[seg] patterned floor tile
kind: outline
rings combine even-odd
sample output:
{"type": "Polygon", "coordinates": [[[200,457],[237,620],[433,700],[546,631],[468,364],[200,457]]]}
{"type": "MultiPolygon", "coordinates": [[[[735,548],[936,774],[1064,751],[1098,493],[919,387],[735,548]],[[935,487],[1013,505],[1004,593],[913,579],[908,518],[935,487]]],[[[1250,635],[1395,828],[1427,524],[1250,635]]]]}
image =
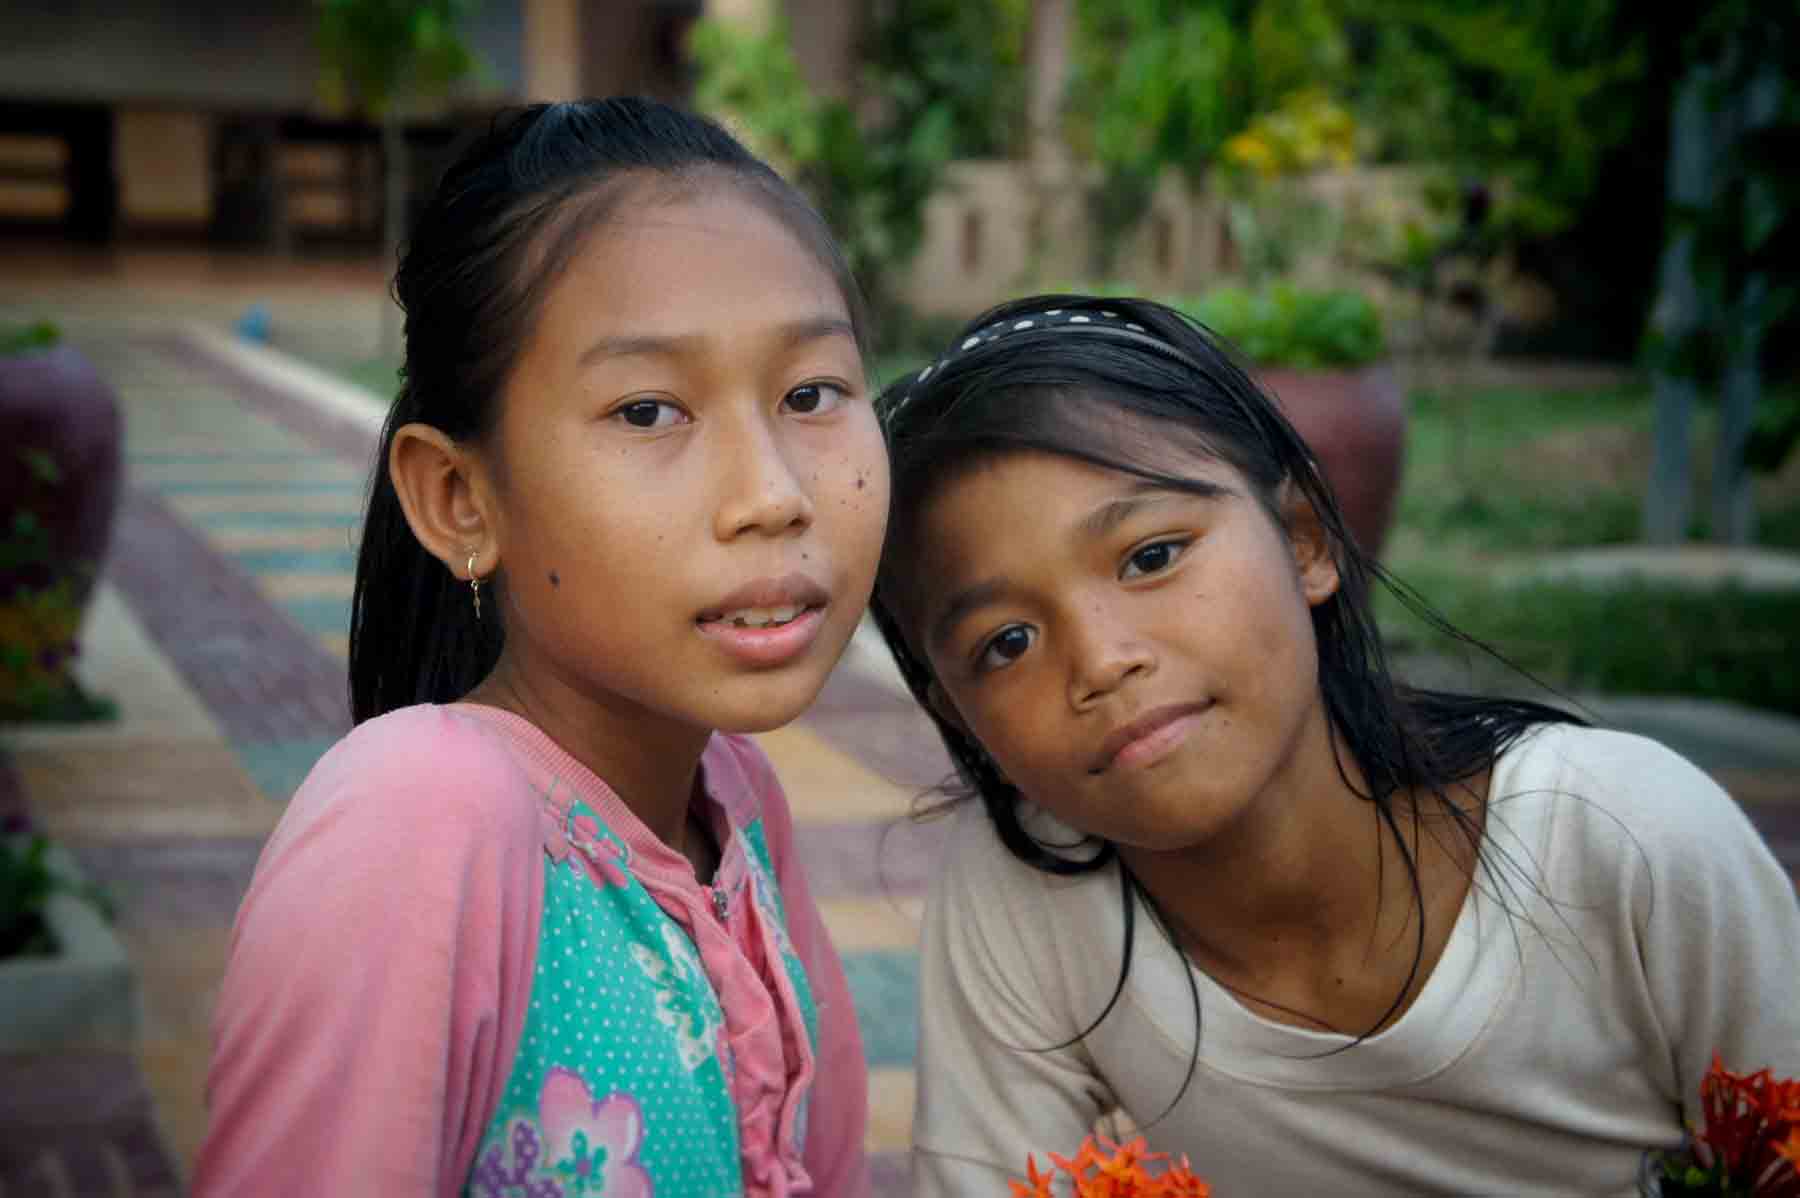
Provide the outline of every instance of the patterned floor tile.
{"type": "Polygon", "coordinates": [[[281,803],[290,798],[317,761],[335,742],[335,736],[271,742],[245,742],[236,746],[236,754],[243,767],[262,793],[281,803]]]}
{"type": "Polygon", "coordinates": [[[15,746],[12,750],[14,765],[39,821],[53,836],[63,840],[129,840],[141,837],[262,837],[272,830],[282,808],[264,798],[230,747],[214,742],[156,740],[105,744],[79,743],[69,748],[15,746]]]}
{"type": "Polygon", "coordinates": [[[109,575],[125,595],[142,624],[219,721],[234,743],[283,741],[341,734],[350,727],[342,671],[293,618],[278,610],[233,562],[210,549],[203,536],[145,491],[127,490],[109,575]]]}
{"type": "Polygon", "coordinates": [[[917,953],[909,950],[884,952],[844,952],[844,968],[852,990],[867,1059],[871,1068],[910,1068],[916,1054],[918,1037],[917,994],[917,953]]]}
{"type": "Polygon", "coordinates": [[[924,904],[922,897],[902,898],[882,895],[873,897],[842,897],[819,901],[821,914],[834,943],[842,951],[912,949],[918,942],[924,904]]]}
{"type": "Polygon", "coordinates": [[[891,1153],[903,1152],[909,1145],[914,1101],[916,1093],[916,1077],[910,1068],[880,1068],[870,1071],[869,1128],[865,1143],[872,1152],[891,1153]]]}
{"type": "Polygon", "coordinates": [[[895,785],[819,734],[809,719],[757,737],[758,742],[770,758],[787,793],[797,821],[894,821],[906,816],[916,796],[914,791],[895,785]]]}
{"type": "Polygon", "coordinates": [[[796,848],[816,899],[824,901],[846,896],[901,899],[923,895],[941,859],[949,821],[892,820],[876,822],[817,823],[803,822],[796,825],[796,848]]]}
{"type": "Polygon", "coordinates": [[[248,547],[228,550],[241,568],[258,576],[280,575],[327,576],[337,578],[352,576],[355,568],[356,554],[346,545],[321,547],[248,547]]]}
{"type": "Polygon", "coordinates": [[[108,1053],[77,1057],[0,1056],[0,1198],[173,1198],[180,1189],[176,1168],[158,1134],[150,1098],[131,1055],[108,1053]]]}

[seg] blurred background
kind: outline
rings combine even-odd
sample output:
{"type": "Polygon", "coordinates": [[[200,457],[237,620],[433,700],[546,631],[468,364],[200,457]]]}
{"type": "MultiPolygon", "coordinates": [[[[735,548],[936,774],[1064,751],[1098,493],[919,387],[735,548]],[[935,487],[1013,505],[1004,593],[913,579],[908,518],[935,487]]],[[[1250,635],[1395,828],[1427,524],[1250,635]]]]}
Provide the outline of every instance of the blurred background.
{"type": "MultiPolygon", "coordinates": [[[[464,137],[512,103],[629,91],[715,114],[808,190],[844,244],[876,314],[875,378],[885,383],[930,360],[963,322],[999,299],[1043,289],[1150,295],[1190,312],[1236,344],[1314,445],[1361,538],[1395,577],[1537,678],[1533,684],[1383,598],[1383,632],[1404,673],[1421,682],[1554,694],[1608,721],[1663,737],[1722,779],[1793,867],[1800,847],[1800,10],[1788,0],[1724,0],[1672,8],[1609,0],[275,0],[249,6],[206,0],[12,1],[0,17],[0,841],[0,1193],[177,1194],[202,1131],[207,1016],[235,907],[263,839],[312,760],[347,727],[342,670],[356,529],[375,431],[397,382],[399,321],[385,288],[409,220],[464,137]]],[[[903,818],[944,762],[878,649],[860,636],[815,713],[764,740],[794,795],[802,846],[853,979],[875,1075],[872,1139],[884,1192],[901,1193],[911,1095],[913,928],[937,833],[903,818]]]]}

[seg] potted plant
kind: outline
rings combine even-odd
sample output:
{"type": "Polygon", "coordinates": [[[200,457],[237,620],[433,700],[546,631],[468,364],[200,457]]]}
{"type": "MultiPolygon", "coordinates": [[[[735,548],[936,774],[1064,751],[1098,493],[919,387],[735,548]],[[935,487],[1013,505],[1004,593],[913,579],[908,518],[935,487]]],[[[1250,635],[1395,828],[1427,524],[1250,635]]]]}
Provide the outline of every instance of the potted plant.
{"type": "Polygon", "coordinates": [[[130,1046],[138,1029],[138,1005],[134,981],[126,951],[109,926],[110,907],[103,894],[82,879],[67,855],[49,844],[44,837],[13,826],[0,835],[0,1053],[36,1053],[130,1046]]]}
{"type": "Polygon", "coordinates": [[[1233,344],[1250,359],[1261,382],[1276,396],[1285,414],[1311,447],[1323,473],[1339,499],[1352,535],[1367,553],[1378,557],[1393,518],[1403,464],[1406,423],[1404,397],[1398,376],[1388,360],[1380,312],[1363,293],[1346,289],[1308,289],[1280,281],[1257,287],[1220,287],[1198,297],[1172,303],[1233,344]]]}
{"type": "Polygon", "coordinates": [[[112,531],[122,474],[120,407],[110,387],[83,355],[64,342],[53,325],[42,323],[23,330],[0,330],[0,533],[0,721],[98,718],[112,715],[112,704],[87,697],[71,673],[80,626],[112,531]]]}

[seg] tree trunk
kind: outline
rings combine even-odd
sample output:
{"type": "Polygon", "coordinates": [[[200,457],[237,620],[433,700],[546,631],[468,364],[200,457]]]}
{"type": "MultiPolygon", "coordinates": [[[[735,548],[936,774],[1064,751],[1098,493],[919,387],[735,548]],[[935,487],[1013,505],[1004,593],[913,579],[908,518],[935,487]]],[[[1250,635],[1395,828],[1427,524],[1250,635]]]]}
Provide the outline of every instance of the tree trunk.
{"type": "Polygon", "coordinates": [[[1736,545],[1751,544],[1755,535],[1755,510],[1752,480],[1744,458],[1761,392],[1760,356],[1766,323],[1767,279],[1761,274],[1750,277],[1740,298],[1731,352],[1721,388],[1719,425],[1712,482],[1712,538],[1736,545]]]}
{"type": "Polygon", "coordinates": [[[1032,0],[1026,53],[1029,156],[1035,174],[1055,176],[1061,174],[1067,164],[1067,152],[1061,134],[1061,116],[1068,69],[1072,0],[1032,0]]]}
{"type": "MultiPolygon", "coordinates": [[[[385,183],[382,253],[384,276],[389,276],[398,266],[400,247],[405,232],[409,191],[409,170],[403,124],[399,116],[390,110],[382,119],[381,130],[385,183]]],[[[401,315],[399,307],[383,292],[379,355],[398,358],[401,351],[401,315]]]]}
{"type": "MultiPolygon", "coordinates": [[[[1713,538],[1745,546],[1754,540],[1756,520],[1752,479],[1744,458],[1761,394],[1761,354],[1769,317],[1769,289],[1767,276],[1759,272],[1746,279],[1741,293],[1730,303],[1729,357],[1722,386],[1720,420],[1713,478],[1713,538]]],[[[1735,134],[1741,135],[1766,125],[1780,115],[1784,87],[1781,72],[1765,60],[1738,98],[1735,134]]],[[[1762,208],[1780,202],[1767,192],[1767,183],[1753,179],[1748,187],[1742,217],[1746,228],[1762,223],[1762,208]]]]}
{"type": "MultiPolygon", "coordinates": [[[[1060,243],[1059,233],[1053,226],[1057,213],[1059,195],[1065,192],[1071,180],[1069,156],[1062,137],[1061,115],[1068,69],[1070,30],[1073,17],[1071,0],[1032,0],[1026,50],[1028,155],[1032,210],[1027,226],[1032,243],[1027,247],[1030,275],[1040,283],[1047,269],[1050,246],[1060,243]]],[[[1049,269],[1066,269],[1066,264],[1059,263],[1049,269]]]]}
{"type": "MultiPolygon", "coordinates": [[[[1691,346],[1705,319],[1693,269],[1695,238],[1691,230],[1677,226],[1666,238],[1659,271],[1659,295],[1650,320],[1653,334],[1672,355],[1666,354],[1654,373],[1654,448],[1644,507],[1643,537],[1652,544],[1674,544],[1684,539],[1689,521],[1691,500],[1690,439],[1698,388],[1691,346]]],[[[1669,222],[1680,220],[1678,209],[1703,207],[1709,197],[1715,156],[1712,144],[1715,123],[1706,97],[1715,73],[1709,66],[1691,66],[1678,88],[1674,103],[1667,185],[1669,222]]]]}

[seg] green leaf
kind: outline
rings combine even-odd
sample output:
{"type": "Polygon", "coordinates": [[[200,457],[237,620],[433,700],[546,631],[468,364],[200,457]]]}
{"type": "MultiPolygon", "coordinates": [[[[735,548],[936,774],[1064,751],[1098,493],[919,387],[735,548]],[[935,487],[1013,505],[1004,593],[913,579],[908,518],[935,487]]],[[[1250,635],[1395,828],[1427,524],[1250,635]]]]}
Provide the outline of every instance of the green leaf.
{"type": "Polygon", "coordinates": [[[31,477],[37,481],[49,485],[55,485],[61,481],[61,472],[53,456],[48,451],[33,449],[20,449],[19,456],[31,477]]]}
{"type": "Polygon", "coordinates": [[[0,357],[37,352],[54,347],[62,338],[57,327],[49,321],[39,321],[28,326],[0,328],[0,357]]]}

